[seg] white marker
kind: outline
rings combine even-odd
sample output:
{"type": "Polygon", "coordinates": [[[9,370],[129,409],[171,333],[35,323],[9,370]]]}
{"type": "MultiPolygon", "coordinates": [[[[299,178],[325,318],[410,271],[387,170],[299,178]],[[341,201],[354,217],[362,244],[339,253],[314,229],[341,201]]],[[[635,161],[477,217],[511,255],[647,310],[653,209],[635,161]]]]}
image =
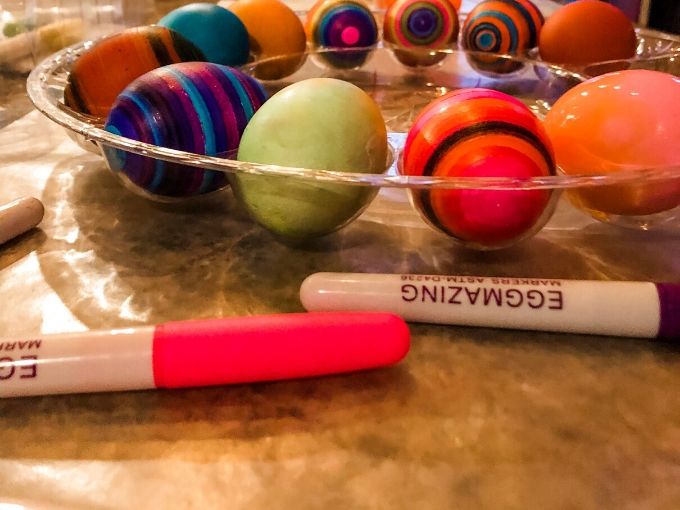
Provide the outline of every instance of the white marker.
{"type": "Polygon", "coordinates": [[[84,35],[84,21],[79,18],[68,18],[42,26],[35,30],[20,33],[12,37],[0,41],[0,64],[10,63],[40,53],[53,53],[82,39],[84,35]]]}
{"type": "Polygon", "coordinates": [[[401,315],[406,321],[459,325],[634,337],[680,339],[680,283],[662,283],[564,280],[555,279],[398,274],[317,273],[310,276],[301,284],[300,298],[303,305],[308,311],[373,310],[386,311],[401,315]]]}
{"type": "Polygon", "coordinates": [[[390,313],[299,313],[182,321],[135,328],[35,336],[26,338],[0,339],[0,398],[56,394],[153,389],[168,389],[282,380],[351,372],[390,365],[398,362],[407,354],[410,344],[409,329],[402,319],[390,313]]]}
{"type": "Polygon", "coordinates": [[[14,201],[0,207],[0,244],[4,243],[24,233],[38,225],[42,221],[44,214],[44,206],[38,199],[31,197],[25,197],[14,201]]]}

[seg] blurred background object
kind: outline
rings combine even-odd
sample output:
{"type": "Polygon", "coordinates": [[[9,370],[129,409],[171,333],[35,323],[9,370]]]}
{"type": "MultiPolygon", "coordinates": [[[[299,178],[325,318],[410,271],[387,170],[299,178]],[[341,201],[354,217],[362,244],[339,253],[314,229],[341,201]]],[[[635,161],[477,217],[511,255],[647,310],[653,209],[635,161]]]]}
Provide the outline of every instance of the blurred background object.
{"type": "Polygon", "coordinates": [[[640,0],[608,0],[608,3],[620,8],[630,19],[634,21],[638,21],[640,14],[640,10],[641,4],[640,0]]]}
{"type": "MultiPolygon", "coordinates": [[[[648,0],[643,4],[649,4],[647,13],[646,25],[653,29],[676,34],[680,34],[680,0],[648,0]]],[[[648,6],[643,5],[643,8],[648,6]]]]}
{"type": "MultiPolygon", "coordinates": [[[[632,20],[636,22],[639,20],[641,11],[641,6],[644,0],[602,0],[607,3],[611,4],[619,8],[632,20]]],[[[559,3],[564,4],[572,3],[579,0],[557,0],[559,3]]]]}
{"type": "Polygon", "coordinates": [[[151,23],[158,19],[155,10],[164,3],[151,0],[0,0],[0,129],[32,109],[24,92],[26,75],[37,63],[52,53],[84,39],[95,38],[129,26],[151,23]]]}
{"type": "MultiPolygon", "coordinates": [[[[602,0],[620,8],[628,17],[640,26],[675,34],[680,34],[680,0],[602,0]]],[[[574,2],[579,0],[556,0],[558,4],[566,4],[574,2]]]]}
{"type": "Polygon", "coordinates": [[[125,27],[148,23],[156,20],[153,16],[155,5],[153,0],[4,0],[0,5],[0,68],[24,72],[31,69],[36,63],[55,51],[84,39],[95,38],[125,27]]]}

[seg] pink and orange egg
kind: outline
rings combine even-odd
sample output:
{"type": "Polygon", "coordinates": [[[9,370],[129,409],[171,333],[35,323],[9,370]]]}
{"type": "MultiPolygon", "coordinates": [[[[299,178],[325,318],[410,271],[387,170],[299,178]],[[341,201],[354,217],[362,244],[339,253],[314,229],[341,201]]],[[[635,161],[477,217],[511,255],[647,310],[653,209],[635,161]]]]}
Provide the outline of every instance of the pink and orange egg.
{"type": "MultiPolygon", "coordinates": [[[[498,91],[483,89],[461,89],[447,94],[431,103],[419,114],[408,135],[403,153],[402,170],[406,175],[469,178],[510,178],[519,180],[552,175],[556,172],[551,144],[538,118],[518,99],[498,91]]],[[[415,205],[425,220],[439,230],[470,246],[487,249],[502,248],[531,235],[541,227],[548,216],[552,192],[544,189],[487,189],[472,187],[468,189],[451,189],[435,188],[414,191],[412,196],[415,205]]]]}

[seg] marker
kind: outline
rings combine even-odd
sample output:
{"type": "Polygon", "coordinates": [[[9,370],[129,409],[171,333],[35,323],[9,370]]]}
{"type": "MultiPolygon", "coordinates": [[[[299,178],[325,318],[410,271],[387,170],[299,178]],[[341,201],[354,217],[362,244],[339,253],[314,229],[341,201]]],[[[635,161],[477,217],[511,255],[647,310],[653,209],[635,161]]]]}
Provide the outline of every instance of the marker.
{"type": "Polygon", "coordinates": [[[24,197],[4,205],[0,207],[0,245],[20,235],[35,227],[42,221],[44,214],[44,206],[38,199],[31,197],[24,197]]]}
{"type": "Polygon", "coordinates": [[[41,53],[53,53],[82,39],[84,35],[84,21],[79,18],[68,18],[42,26],[35,30],[20,33],[12,37],[0,41],[0,65],[10,63],[41,53]]]}
{"type": "Polygon", "coordinates": [[[317,273],[310,276],[301,284],[300,297],[303,306],[309,311],[380,310],[400,315],[407,321],[457,325],[649,338],[680,339],[680,283],[665,283],[567,280],[536,278],[485,277],[401,274],[317,273]]]}
{"type": "Polygon", "coordinates": [[[351,313],[338,312],[288,314],[177,322],[147,327],[41,336],[19,339],[0,340],[0,397],[135,390],[141,389],[193,387],[301,378],[356,371],[391,365],[401,360],[409,350],[409,331],[403,320],[392,314],[365,312],[351,313]]]}

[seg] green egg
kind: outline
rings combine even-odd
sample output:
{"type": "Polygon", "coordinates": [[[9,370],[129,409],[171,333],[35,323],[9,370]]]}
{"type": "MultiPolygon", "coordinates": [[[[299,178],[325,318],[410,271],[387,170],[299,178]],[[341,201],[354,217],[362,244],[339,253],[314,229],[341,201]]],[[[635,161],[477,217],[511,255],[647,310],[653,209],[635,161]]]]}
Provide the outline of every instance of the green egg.
{"type": "MultiPolygon", "coordinates": [[[[298,82],[285,88],[270,98],[254,115],[243,133],[238,152],[238,160],[314,170],[382,174],[387,168],[387,133],[380,110],[371,97],[355,85],[344,81],[326,78],[316,78],[298,82]]],[[[368,205],[377,192],[377,188],[333,183],[316,180],[283,176],[249,175],[240,173],[231,176],[234,191],[249,213],[258,223],[279,236],[302,239],[320,236],[333,232],[350,222],[368,205]]]]}

